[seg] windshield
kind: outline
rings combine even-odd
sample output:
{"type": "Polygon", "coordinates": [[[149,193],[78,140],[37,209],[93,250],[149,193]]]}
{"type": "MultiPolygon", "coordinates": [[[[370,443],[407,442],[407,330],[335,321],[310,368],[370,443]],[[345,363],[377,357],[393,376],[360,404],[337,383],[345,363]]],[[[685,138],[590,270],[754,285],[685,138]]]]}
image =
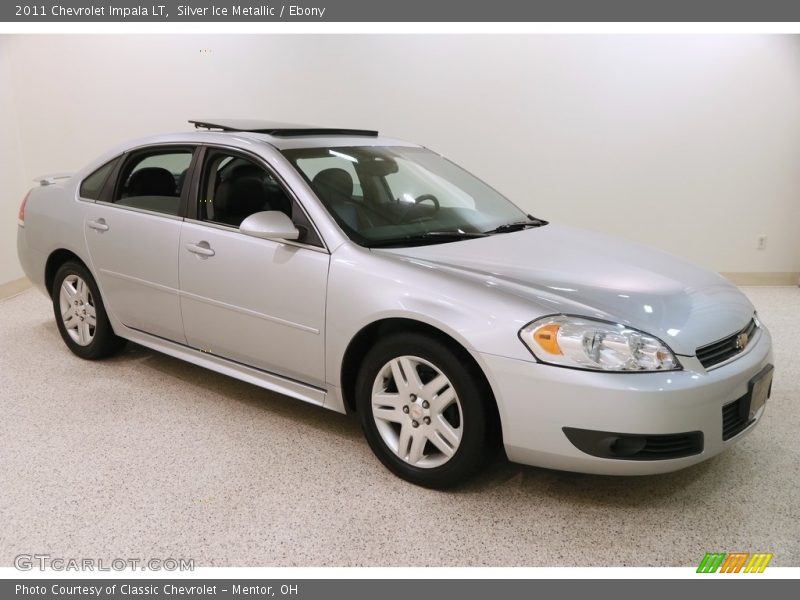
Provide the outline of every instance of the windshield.
{"type": "Polygon", "coordinates": [[[481,236],[510,224],[528,221],[528,216],[496,191],[450,161],[425,148],[394,147],[350,147],[295,149],[282,152],[309,183],[330,213],[353,241],[367,247],[447,242],[481,236]]]}

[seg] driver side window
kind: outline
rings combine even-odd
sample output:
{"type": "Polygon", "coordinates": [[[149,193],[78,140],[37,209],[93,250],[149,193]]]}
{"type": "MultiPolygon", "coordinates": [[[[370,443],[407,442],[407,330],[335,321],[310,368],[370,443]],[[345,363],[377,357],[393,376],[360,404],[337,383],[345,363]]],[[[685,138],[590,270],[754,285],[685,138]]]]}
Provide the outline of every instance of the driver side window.
{"type": "Polygon", "coordinates": [[[279,211],[289,216],[301,232],[300,242],[322,247],[321,242],[304,212],[285,190],[275,175],[263,166],[254,161],[239,155],[223,151],[211,150],[206,156],[199,189],[198,219],[200,220],[238,228],[247,217],[260,211],[279,211]]]}
{"type": "Polygon", "coordinates": [[[277,210],[291,216],[291,200],[270,173],[252,161],[226,153],[217,152],[208,157],[200,191],[199,220],[209,221],[238,228],[242,221],[254,213],[269,210],[277,210]]]}

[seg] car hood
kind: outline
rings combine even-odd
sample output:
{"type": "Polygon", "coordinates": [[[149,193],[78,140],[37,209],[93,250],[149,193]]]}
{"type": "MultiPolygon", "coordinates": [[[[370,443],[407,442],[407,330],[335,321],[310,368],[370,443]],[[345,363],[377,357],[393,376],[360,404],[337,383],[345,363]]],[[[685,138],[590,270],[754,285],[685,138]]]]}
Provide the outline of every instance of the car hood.
{"type": "Polygon", "coordinates": [[[678,355],[694,355],[697,347],[719,340],[746,326],[755,311],[752,304],[734,285],[716,273],[655,249],[594,232],[552,224],[543,227],[450,243],[404,248],[381,249],[376,251],[474,280],[483,285],[522,297],[540,308],[530,316],[561,313],[600,318],[622,323],[661,338],[678,355]]]}

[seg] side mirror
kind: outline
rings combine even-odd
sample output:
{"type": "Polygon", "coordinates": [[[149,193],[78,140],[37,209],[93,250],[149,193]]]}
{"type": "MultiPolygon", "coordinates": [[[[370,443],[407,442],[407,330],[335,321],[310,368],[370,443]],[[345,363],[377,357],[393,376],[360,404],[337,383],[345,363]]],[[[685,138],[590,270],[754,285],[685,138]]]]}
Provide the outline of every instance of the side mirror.
{"type": "Polygon", "coordinates": [[[297,228],[285,213],[278,211],[262,211],[253,214],[244,219],[239,227],[240,232],[246,235],[264,239],[273,239],[294,240],[298,239],[300,234],[297,228]]]}

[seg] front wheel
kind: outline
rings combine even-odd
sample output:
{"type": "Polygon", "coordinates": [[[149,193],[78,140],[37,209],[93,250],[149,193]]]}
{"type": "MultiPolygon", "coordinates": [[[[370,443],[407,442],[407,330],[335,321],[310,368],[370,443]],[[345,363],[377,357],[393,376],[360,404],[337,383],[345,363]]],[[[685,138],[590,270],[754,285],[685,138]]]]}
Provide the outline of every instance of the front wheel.
{"type": "Polygon", "coordinates": [[[73,353],[82,358],[89,359],[98,359],[113,355],[124,345],[125,340],[115,335],[107,316],[97,285],[89,271],[82,264],[75,262],[67,262],[60,267],[56,273],[52,289],[53,308],[58,328],[64,342],[73,353]]]}
{"type": "Polygon", "coordinates": [[[484,380],[447,346],[435,338],[415,333],[393,335],[375,345],[366,357],[359,374],[356,387],[357,408],[365,435],[372,449],[384,465],[401,478],[426,487],[441,488],[452,486],[473,474],[485,463],[488,452],[488,437],[490,432],[488,403],[493,401],[484,380]]]}

